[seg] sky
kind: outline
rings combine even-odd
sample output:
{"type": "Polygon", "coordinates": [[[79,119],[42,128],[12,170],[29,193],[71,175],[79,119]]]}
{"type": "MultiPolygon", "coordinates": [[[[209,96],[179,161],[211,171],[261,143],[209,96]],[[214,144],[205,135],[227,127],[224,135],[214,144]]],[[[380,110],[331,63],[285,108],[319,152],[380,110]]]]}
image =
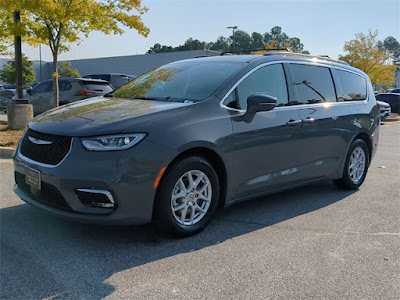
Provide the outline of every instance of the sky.
{"type": "MultiPolygon", "coordinates": [[[[328,55],[334,58],[343,53],[344,42],[354,39],[356,33],[367,33],[369,29],[380,31],[378,37],[382,40],[389,36],[394,36],[400,43],[400,0],[265,0],[143,0],[142,4],[150,9],[142,18],[144,24],[150,28],[150,35],[145,39],[133,29],[126,29],[123,35],[107,35],[97,32],[93,33],[87,38],[83,38],[79,45],[72,44],[70,51],[59,56],[59,60],[67,60],[102,57],[143,54],[156,43],[166,45],[177,46],[184,43],[190,37],[208,42],[214,42],[220,36],[228,37],[233,32],[226,26],[236,26],[250,34],[254,32],[265,33],[275,26],[280,26],[289,37],[298,37],[304,45],[304,49],[315,55],[328,55]]],[[[32,60],[39,60],[39,49],[23,45],[23,52],[32,60]]],[[[46,45],[42,45],[42,60],[47,61],[52,60],[50,51],[46,45]]]]}

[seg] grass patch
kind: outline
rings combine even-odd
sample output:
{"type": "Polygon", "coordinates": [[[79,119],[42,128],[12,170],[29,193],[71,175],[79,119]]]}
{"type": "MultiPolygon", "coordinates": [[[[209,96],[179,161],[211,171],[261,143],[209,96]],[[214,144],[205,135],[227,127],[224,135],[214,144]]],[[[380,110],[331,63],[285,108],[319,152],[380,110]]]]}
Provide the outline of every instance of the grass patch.
{"type": "Polygon", "coordinates": [[[7,125],[2,123],[1,125],[0,123],[0,147],[16,147],[18,143],[24,132],[24,130],[13,130],[9,129],[7,125]]]}

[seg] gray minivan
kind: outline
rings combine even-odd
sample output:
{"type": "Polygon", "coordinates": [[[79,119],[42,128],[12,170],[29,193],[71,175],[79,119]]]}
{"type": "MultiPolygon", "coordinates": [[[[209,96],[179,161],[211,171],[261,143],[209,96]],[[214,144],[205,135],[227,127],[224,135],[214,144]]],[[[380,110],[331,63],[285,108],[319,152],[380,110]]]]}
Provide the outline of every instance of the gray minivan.
{"type": "Polygon", "coordinates": [[[159,228],[179,236],[186,236],[200,231],[208,224],[218,208],[329,177],[341,188],[356,189],[363,183],[378,144],[380,115],[370,80],[366,74],[342,62],[316,56],[274,52],[263,55],[234,55],[191,59],[171,63],[144,74],[111,94],[69,104],[36,117],[29,125],[17,149],[14,161],[16,183],[14,190],[25,201],[44,210],[65,218],[105,224],[136,224],[154,221],[159,228]]]}

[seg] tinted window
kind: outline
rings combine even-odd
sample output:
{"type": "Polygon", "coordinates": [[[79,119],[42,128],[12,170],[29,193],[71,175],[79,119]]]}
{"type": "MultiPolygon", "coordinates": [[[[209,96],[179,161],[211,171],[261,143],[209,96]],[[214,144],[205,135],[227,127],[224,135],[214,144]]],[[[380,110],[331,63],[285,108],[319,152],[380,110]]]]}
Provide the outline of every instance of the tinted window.
{"type": "Polygon", "coordinates": [[[67,91],[72,89],[72,86],[70,82],[68,81],[59,81],[59,91],[67,91]]]}
{"type": "Polygon", "coordinates": [[[280,64],[276,64],[264,67],[263,67],[254,72],[250,75],[237,87],[238,103],[234,105],[227,102],[232,101],[232,96],[228,97],[225,102],[227,106],[235,108],[239,108],[245,110],[247,107],[247,98],[252,94],[257,93],[261,93],[269,95],[277,98],[277,105],[280,106],[287,104],[288,102],[287,88],[286,81],[282,65],[280,64]]]}
{"type": "Polygon", "coordinates": [[[43,82],[37,85],[33,90],[34,93],[39,93],[52,92],[53,88],[53,82],[51,81],[45,81],[47,82],[43,82]]]}
{"type": "Polygon", "coordinates": [[[83,78],[99,79],[106,80],[106,81],[110,81],[110,76],[111,78],[110,74],[97,74],[93,75],[88,75],[83,78]]]}
{"type": "Polygon", "coordinates": [[[365,100],[367,93],[367,86],[365,78],[350,72],[334,69],[332,69],[332,73],[335,81],[338,101],[346,101],[365,100]]]}
{"type": "Polygon", "coordinates": [[[83,82],[84,85],[87,90],[99,92],[104,93],[108,93],[113,91],[112,87],[110,85],[106,84],[97,83],[89,82],[83,82]]]}
{"type": "Polygon", "coordinates": [[[329,68],[304,65],[291,64],[290,67],[293,80],[294,101],[290,104],[309,104],[327,102],[336,102],[336,96],[330,71],[329,68]]]}
{"type": "Polygon", "coordinates": [[[204,100],[210,96],[230,77],[243,67],[242,63],[202,61],[202,59],[178,62],[166,65],[149,72],[131,81],[113,93],[116,97],[127,98],[139,98],[172,101],[183,101],[188,100],[194,102],[204,100]]]}

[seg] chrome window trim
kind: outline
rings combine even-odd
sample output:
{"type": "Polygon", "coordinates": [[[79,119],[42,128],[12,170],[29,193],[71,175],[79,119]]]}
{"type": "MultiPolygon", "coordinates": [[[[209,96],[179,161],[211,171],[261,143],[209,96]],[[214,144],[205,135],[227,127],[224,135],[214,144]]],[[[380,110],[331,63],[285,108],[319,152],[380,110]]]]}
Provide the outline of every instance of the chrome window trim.
{"type": "MultiPolygon", "coordinates": [[[[18,145],[17,156],[25,162],[26,162],[32,165],[35,165],[46,168],[55,168],[62,164],[63,162],[68,156],[71,153],[74,139],[75,138],[71,137],[71,141],[69,150],[65,156],[57,165],[53,165],[41,163],[33,160],[23,155],[22,154],[20,150],[21,143],[18,145]]],[[[26,133],[25,131],[25,133],[21,139],[21,141],[24,137],[26,133]]]]}
{"type": "MultiPolygon", "coordinates": [[[[227,110],[245,114],[246,110],[236,109],[225,106],[223,103],[238,85],[242,82],[253,73],[259,69],[266,66],[276,64],[299,64],[313,66],[317,66],[331,68],[340,70],[355,74],[365,79],[367,83],[367,98],[364,100],[327,102],[330,106],[334,104],[336,105],[351,104],[359,104],[362,102],[366,103],[369,101],[370,95],[368,87],[369,78],[363,74],[361,74],[355,71],[351,70],[338,66],[334,66],[324,63],[324,61],[307,61],[285,60],[279,60],[277,61],[267,62],[259,65],[254,68],[241,77],[225,95],[220,102],[220,107],[227,110]]],[[[324,103],[319,104],[305,104],[281,107],[277,107],[273,110],[291,109],[294,107],[306,107],[306,108],[310,106],[314,107],[324,105],[324,103]]]]}

